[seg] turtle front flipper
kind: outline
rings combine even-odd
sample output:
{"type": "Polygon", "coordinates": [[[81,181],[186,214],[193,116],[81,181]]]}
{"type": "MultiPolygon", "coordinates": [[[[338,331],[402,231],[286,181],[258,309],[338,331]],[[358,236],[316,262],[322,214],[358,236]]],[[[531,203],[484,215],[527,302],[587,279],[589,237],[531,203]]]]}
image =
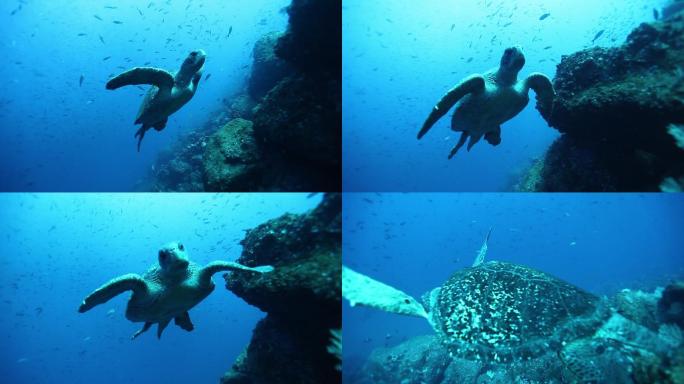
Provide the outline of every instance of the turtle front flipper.
{"type": "Polygon", "coordinates": [[[116,296],[126,291],[131,290],[136,294],[147,293],[147,286],[144,280],[137,274],[128,274],[126,275],[120,276],[111,280],[97,289],[85,298],[78,310],[80,313],[84,313],[97,305],[104,303],[116,296]]]}
{"type": "Polygon", "coordinates": [[[194,330],[194,325],[193,325],[189,316],[189,314],[187,311],[182,314],[174,318],[174,323],[184,330],[188,331],[189,332],[193,330],[194,330]]]}
{"type": "Polygon", "coordinates": [[[470,93],[483,91],[485,86],[485,79],[480,75],[474,75],[467,78],[446,93],[442,98],[435,106],[426,120],[423,125],[417,136],[420,140],[438,120],[447,113],[449,109],[455,105],[461,98],[470,93]]]}
{"type": "Polygon", "coordinates": [[[527,90],[532,89],[536,95],[537,104],[536,106],[542,116],[548,121],[551,115],[555,93],[551,80],[546,75],[539,73],[532,73],[525,79],[525,89],[527,90]]]}
{"type": "Polygon", "coordinates": [[[221,261],[213,261],[205,266],[199,273],[199,279],[200,283],[205,284],[209,283],[212,275],[221,271],[232,271],[237,270],[254,272],[259,273],[265,273],[273,271],[273,267],[268,265],[253,267],[248,267],[235,262],[221,261]]]}
{"type": "Polygon", "coordinates": [[[149,67],[136,67],[111,78],[106,84],[106,89],[113,90],[124,86],[145,84],[154,85],[161,89],[171,89],[174,85],[174,77],[168,72],[161,69],[149,67]]]}
{"type": "Polygon", "coordinates": [[[425,318],[428,319],[428,315],[422,305],[412,297],[405,293],[397,289],[354,271],[343,265],[342,272],[342,296],[349,301],[351,306],[362,305],[388,312],[425,318]]]}

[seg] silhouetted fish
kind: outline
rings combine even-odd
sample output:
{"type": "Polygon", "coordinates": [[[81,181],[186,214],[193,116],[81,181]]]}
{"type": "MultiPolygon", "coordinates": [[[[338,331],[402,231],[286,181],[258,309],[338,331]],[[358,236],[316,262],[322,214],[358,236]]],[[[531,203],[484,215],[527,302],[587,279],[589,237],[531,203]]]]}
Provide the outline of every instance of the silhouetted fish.
{"type": "Polygon", "coordinates": [[[22,5],[21,4],[17,7],[19,8],[14,9],[11,13],[12,17],[14,15],[22,9],[22,5]]]}
{"type": "Polygon", "coordinates": [[[539,19],[540,20],[544,20],[550,16],[550,13],[546,13],[542,15],[539,19]]]}
{"type": "Polygon", "coordinates": [[[231,34],[233,29],[232,24],[229,28],[229,31],[226,37],[226,38],[230,37],[231,34]]]}
{"type": "Polygon", "coordinates": [[[106,56],[108,57],[105,57],[101,60],[105,61],[111,58],[111,56],[106,56]]]}
{"type": "Polygon", "coordinates": [[[84,75],[82,74],[80,77],[79,83],[79,87],[81,87],[83,83],[84,79],[84,75]]]}
{"type": "Polygon", "coordinates": [[[142,11],[138,8],[136,6],[136,8],[141,16],[143,16],[143,15],[142,11]]]}
{"type": "Polygon", "coordinates": [[[593,39],[592,42],[593,43],[600,37],[602,36],[605,30],[602,30],[598,32],[593,39]]]}
{"type": "Polygon", "coordinates": [[[659,20],[659,13],[657,9],[653,8],[653,15],[655,20],[659,20]]]}
{"type": "Polygon", "coordinates": [[[105,44],[105,42],[102,36],[100,34],[99,36],[99,40],[104,44],[105,44]]]}
{"type": "Polygon", "coordinates": [[[104,6],[104,8],[109,9],[117,9],[117,7],[115,6],[111,6],[108,5],[104,6]]]}
{"type": "Polygon", "coordinates": [[[114,20],[113,23],[116,24],[123,24],[123,22],[116,20],[114,20]]]}
{"type": "Polygon", "coordinates": [[[450,31],[453,31],[455,27],[455,24],[452,24],[450,31]]]}
{"type": "Polygon", "coordinates": [[[206,75],[205,80],[206,81],[211,77],[211,73],[210,73],[206,75]]]}
{"type": "Polygon", "coordinates": [[[95,14],[94,16],[93,14],[93,17],[101,21],[103,21],[103,19],[99,16],[95,14]]]}

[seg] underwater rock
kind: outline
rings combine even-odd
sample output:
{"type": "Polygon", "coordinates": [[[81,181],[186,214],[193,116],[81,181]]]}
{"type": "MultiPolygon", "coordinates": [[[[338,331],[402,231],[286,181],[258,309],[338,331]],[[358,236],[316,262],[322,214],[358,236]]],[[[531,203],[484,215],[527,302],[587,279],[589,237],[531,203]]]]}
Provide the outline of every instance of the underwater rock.
{"type": "Polygon", "coordinates": [[[617,313],[634,322],[655,331],[658,329],[659,325],[657,317],[657,303],[661,296],[662,292],[662,288],[658,288],[654,293],[649,293],[637,290],[624,289],[615,295],[613,299],[613,304],[617,313]]]}
{"type": "Polygon", "coordinates": [[[210,137],[204,150],[203,162],[204,174],[204,186],[206,191],[245,191],[253,189],[253,183],[258,172],[259,152],[253,137],[252,122],[239,118],[230,121],[210,137]]]}
{"type": "Polygon", "coordinates": [[[328,347],[332,341],[331,330],[341,328],[341,289],[339,276],[341,272],[341,195],[328,193],[314,210],[301,215],[287,214],[249,230],[242,242],[243,252],[237,261],[256,260],[266,261],[276,269],[267,276],[241,276],[237,274],[225,274],[226,288],[256,307],[268,313],[266,318],[260,321],[246,350],[222,380],[222,384],[251,383],[338,383],[341,379],[337,356],[328,352],[328,347]]]}
{"type": "Polygon", "coordinates": [[[254,110],[254,129],[256,137],[266,147],[271,147],[285,157],[314,162],[319,166],[329,167],[332,173],[340,167],[341,155],[339,142],[341,133],[339,129],[340,125],[338,118],[341,112],[337,97],[340,91],[339,82],[333,81],[322,84],[310,77],[299,76],[286,78],[268,93],[254,110]]]}
{"type": "Polygon", "coordinates": [[[659,191],[661,182],[667,177],[684,177],[684,152],[677,145],[667,128],[671,123],[680,124],[684,121],[684,75],[681,67],[684,62],[684,16],[680,15],[667,21],[642,24],[631,33],[623,46],[615,48],[590,48],[562,58],[554,82],[557,94],[548,123],[563,134],[549,149],[544,157],[535,164],[519,189],[526,191],[659,191]]]}
{"type": "Polygon", "coordinates": [[[232,99],[228,108],[228,115],[231,119],[240,118],[248,120],[252,120],[252,110],[256,104],[249,94],[245,93],[236,96],[232,99]]]}
{"type": "Polygon", "coordinates": [[[278,40],[284,34],[280,32],[271,32],[261,37],[255,44],[253,50],[253,59],[252,70],[248,86],[249,94],[253,99],[257,100],[263,96],[283,78],[289,74],[292,70],[289,64],[275,55],[274,48],[278,40]]]}
{"type": "Polygon", "coordinates": [[[668,285],[664,290],[660,299],[657,304],[658,314],[659,320],[664,323],[673,323],[684,329],[684,282],[679,282],[668,285]]]}
{"type": "Polygon", "coordinates": [[[289,23],[287,31],[278,41],[275,49],[278,56],[290,62],[303,72],[313,73],[318,72],[328,72],[332,79],[339,79],[341,75],[341,53],[342,31],[340,10],[342,5],[340,0],[293,0],[291,5],[286,8],[289,16],[289,23]]]}

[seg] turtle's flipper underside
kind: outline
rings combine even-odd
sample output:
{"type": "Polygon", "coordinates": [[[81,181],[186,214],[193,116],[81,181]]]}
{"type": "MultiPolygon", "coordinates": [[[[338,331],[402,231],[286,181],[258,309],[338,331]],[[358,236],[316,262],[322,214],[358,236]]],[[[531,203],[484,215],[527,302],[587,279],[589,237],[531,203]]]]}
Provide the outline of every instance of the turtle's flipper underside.
{"type": "Polygon", "coordinates": [[[161,69],[149,67],[136,67],[114,77],[107,82],[106,89],[113,90],[124,86],[145,84],[154,85],[161,89],[169,89],[173,87],[174,83],[174,77],[168,72],[161,69]]]}
{"type": "Polygon", "coordinates": [[[142,293],[147,291],[147,286],[144,280],[137,274],[128,274],[114,278],[97,289],[85,298],[79,307],[78,312],[83,313],[98,305],[106,302],[118,295],[126,291],[131,290],[135,293],[142,293]]]}
{"type": "Polygon", "coordinates": [[[428,318],[428,316],[423,306],[412,297],[401,291],[343,266],[342,277],[342,291],[343,297],[349,301],[351,306],[361,305],[393,313],[428,318]]]}

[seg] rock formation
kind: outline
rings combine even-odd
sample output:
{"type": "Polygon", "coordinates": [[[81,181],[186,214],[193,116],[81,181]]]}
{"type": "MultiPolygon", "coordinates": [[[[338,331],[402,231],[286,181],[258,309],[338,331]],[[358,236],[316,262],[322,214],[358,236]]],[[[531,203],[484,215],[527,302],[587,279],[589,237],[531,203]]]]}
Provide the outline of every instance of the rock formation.
{"type": "Polygon", "coordinates": [[[341,327],[341,196],[337,194],[326,195],[317,209],[301,215],[286,214],[248,231],[242,243],[244,250],[237,262],[244,263],[260,261],[274,266],[275,270],[267,275],[253,276],[226,275],[226,288],[268,314],[256,327],[250,344],[221,380],[222,384],[321,383],[337,383],[341,381],[338,356],[329,352],[329,347],[337,342],[331,332],[341,327]]]}
{"type": "Polygon", "coordinates": [[[667,20],[642,24],[630,33],[625,44],[615,48],[590,48],[562,58],[554,82],[557,96],[547,123],[562,133],[561,137],[551,146],[543,158],[534,165],[517,188],[526,191],[658,191],[665,178],[680,179],[684,174],[684,153],[668,129],[669,125],[684,123],[684,15],[680,14],[667,20]]]}

